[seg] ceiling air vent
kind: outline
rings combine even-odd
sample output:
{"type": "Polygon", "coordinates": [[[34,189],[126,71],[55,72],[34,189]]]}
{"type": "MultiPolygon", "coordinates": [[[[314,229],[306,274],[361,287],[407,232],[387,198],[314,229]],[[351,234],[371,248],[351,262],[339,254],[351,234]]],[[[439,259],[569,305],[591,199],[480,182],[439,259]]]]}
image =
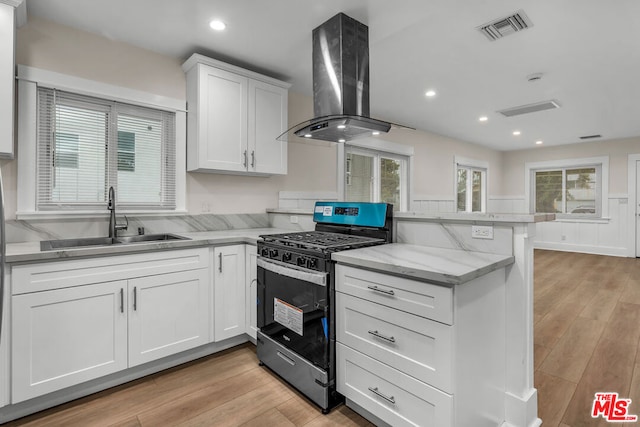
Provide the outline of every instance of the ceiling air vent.
{"type": "Polygon", "coordinates": [[[477,28],[481,32],[491,41],[494,41],[506,36],[533,26],[532,22],[526,15],[523,10],[520,10],[506,17],[496,19],[477,28]]]}
{"type": "Polygon", "coordinates": [[[519,106],[506,109],[498,111],[497,112],[507,117],[511,117],[519,115],[525,114],[552,109],[560,108],[559,103],[555,100],[549,100],[536,103],[519,106]]]}

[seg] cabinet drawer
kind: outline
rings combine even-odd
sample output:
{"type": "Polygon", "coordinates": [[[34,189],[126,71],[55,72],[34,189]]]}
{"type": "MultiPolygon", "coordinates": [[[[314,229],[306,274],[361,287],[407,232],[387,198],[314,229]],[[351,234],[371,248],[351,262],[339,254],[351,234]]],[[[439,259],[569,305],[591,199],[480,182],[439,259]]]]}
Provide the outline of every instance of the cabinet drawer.
{"type": "Polygon", "coordinates": [[[453,327],[345,294],[338,292],[336,297],[337,341],[372,357],[420,380],[449,393],[453,393],[452,378],[452,357],[453,327]]]}
{"type": "Polygon", "coordinates": [[[348,294],[410,313],[438,321],[449,325],[453,324],[453,289],[451,288],[389,275],[342,265],[336,265],[336,290],[348,294]]]}
{"type": "Polygon", "coordinates": [[[138,277],[204,268],[209,268],[209,247],[130,254],[124,255],[60,261],[46,262],[35,264],[19,265],[11,267],[12,295],[64,288],[88,284],[127,279],[138,277]]]}
{"type": "Polygon", "coordinates": [[[453,397],[350,348],[338,343],[337,348],[337,388],[340,393],[377,417],[393,426],[409,426],[442,427],[451,426],[453,421],[453,397]]]}

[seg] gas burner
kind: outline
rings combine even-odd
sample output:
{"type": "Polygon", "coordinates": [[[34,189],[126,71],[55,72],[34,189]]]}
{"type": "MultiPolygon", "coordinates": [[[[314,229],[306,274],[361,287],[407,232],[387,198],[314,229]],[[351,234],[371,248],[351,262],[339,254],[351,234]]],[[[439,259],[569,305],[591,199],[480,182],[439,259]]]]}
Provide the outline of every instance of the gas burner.
{"type": "Polygon", "coordinates": [[[316,250],[323,251],[334,251],[338,249],[343,250],[351,248],[383,243],[384,239],[366,237],[346,234],[327,232],[312,231],[308,232],[286,233],[260,236],[265,242],[290,247],[316,250]]]}

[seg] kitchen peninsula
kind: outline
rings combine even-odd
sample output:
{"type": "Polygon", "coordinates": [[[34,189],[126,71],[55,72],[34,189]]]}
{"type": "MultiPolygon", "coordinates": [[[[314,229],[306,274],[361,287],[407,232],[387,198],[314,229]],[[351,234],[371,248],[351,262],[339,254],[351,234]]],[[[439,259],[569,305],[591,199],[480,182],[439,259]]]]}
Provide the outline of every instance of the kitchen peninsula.
{"type": "MultiPolygon", "coordinates": [[[[463,253],[490,254],[513,259],[513,264],[505,266],[504,306],[505,366],[504,410],[506,425],[532,427],[541,423],[537,416],[537,393],[533,383],[533,245],[536,231],[536,223],[555,220],[555,216],[551,214],[469,213],[435,213],[407,212],[394,215],[396,243],[425,247],[417,250],[423,254],[414,258],[416,262],[424,261],[427,252],[452,255],[455,260],[464,261],[463,253]]],[[[416,270],[416,266],[409,257],[402,260],[381,256],[374,260],[371,256],[373,250],[357,261],[347,252],[337,255],[337,260],[376,270],[383,269],[393,272],[416,270]]],[[[269,211],[270,223],[283,228],[288,221],[289,215],[299,216],[300,222],[305,223],[304,213],[300,210],[273,209],[269,211]]],[[[451,283],[451,277],[434,275],[432,270],[425,276],[418,271],[413,278],[433,280],[451,286],[459,286],[464,273],[451,283]]],[[[467,278],[475,277],[477,273],[470,269],[467,278]]],[[[412,246],[403,246],[401,251],[406,250],[412,246]]],[[[386,250],[383,246],[380,251],[386,250]]]]}

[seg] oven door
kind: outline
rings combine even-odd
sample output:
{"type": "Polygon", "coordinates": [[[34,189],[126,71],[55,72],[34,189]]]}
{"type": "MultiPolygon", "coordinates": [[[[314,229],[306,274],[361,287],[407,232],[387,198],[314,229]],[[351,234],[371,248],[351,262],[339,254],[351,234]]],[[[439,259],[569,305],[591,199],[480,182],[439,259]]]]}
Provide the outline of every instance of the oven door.
{"type": "Polygon", "coordinates": [[[329,281],[328,273],[299,268],[280,262],[258,257],[257,264],[258,306],[258,326],[261,332],[320,368],[329,369],[329,281]]]}

